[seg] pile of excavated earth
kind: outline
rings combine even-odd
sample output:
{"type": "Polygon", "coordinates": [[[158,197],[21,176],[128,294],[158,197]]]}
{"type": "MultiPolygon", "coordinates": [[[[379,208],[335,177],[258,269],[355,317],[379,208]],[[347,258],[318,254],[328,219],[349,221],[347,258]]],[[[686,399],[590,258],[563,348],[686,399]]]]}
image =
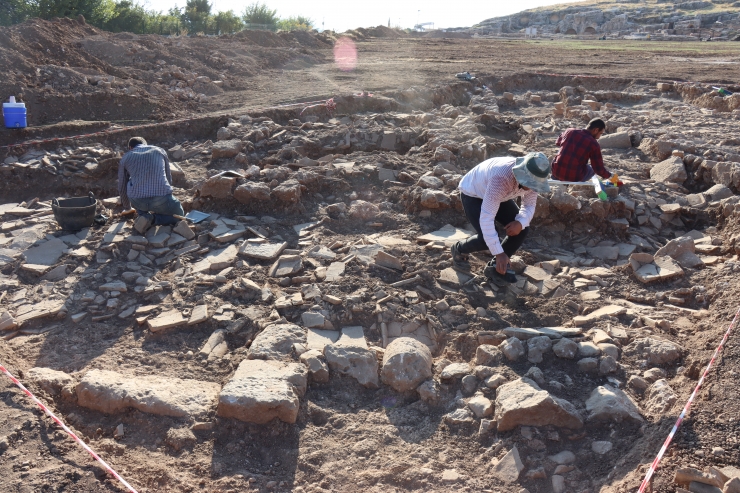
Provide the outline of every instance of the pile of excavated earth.
{"type": "MultiPolygon", "coordinates": [[[[0,360],[140,492],[333,491],[608,492],[635,491],[713,353],[740,300],[735,288],[740,267],[740,157],[734,137],[740,99],[700,85],[591,78],[540,76],[516,80],[490,77],[428,89],[336,98],[336,110],[323,106],[215,116],[196,129],[147,130],[11,149],[0,164],[0,360]],[[469,270],[452,264],[448,247],[471,233],[455,190],[463,174],[485,158],[541,151],[553,158],[558,133],[597,117],[605,119],[608,131],[600,140],[607,166],[625,183],[602,202],[590,186],[560,186],[540,196],[528,240],[512,262],[519,282],[502,288],[480,275],[490,255],[472,255],[469,270]],[[176,194],[188,212],[200,211],[208,217],[148,228],[131,216],[121,216],[116,179],[124,138],[139,133],[169,152],[176,194]],[[62,231],[54,218],[52,199],[93,191],[107,223],[75,231],[62,231]]],[[[733,336],[655,477],[652,491],[737,492],[740,481],[737,393],[738,347],[733,336]]],[[[2,491],[125,491],[8,381],[0,389],[0,464],[2,491]]]]}

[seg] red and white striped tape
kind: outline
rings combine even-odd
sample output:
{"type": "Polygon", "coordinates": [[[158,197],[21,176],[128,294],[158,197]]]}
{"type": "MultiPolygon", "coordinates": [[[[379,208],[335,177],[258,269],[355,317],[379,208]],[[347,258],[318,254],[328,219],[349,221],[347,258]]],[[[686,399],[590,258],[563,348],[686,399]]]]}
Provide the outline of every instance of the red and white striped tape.
{"type": "Polygon", "coordinates": [[[715,351],[709,363],[697,384],[694,390],[665,441],[658,454],[652,463],[646,475],[639,488],[638,493],[644,493],[650,482],[651,478],[656,471],[659,463],[673,439],[677,431],[688,412],[695,398],[711,368],[716,358],[722,350],[732,331],[740,315],[740,308],[739,308],[719,345],[715,351]]]}
{"type": "MultiPolygon", "coordinates": [[[[201,119],[204,117],[200,116],[191,118],[152,123],[148,124],[125,127],[78,135],[45,139],[40,139],[28,141],[22,143],[0,146],[0,149],[11,149],[17,147],[22,147],[35,145],[52,142],[75,140],[92,137],[99,135],[108,135],[137,129],[148,128],[166,124],[181,123],[201,119]]],[[[293,103],[279,105],[258,109],[247,110],[248,112],[263,111],[274,109],[285,108],[295,106],[322,104],[333,102],[333,98],[327,100],[293,103]]]]}
{"type": "Polygon", "coordinates": [[[31,399],[48,415],[66,432],[88,452],[96,460],[105,467],[106,470],[118,480],[132,493],[137,493],[137,491],[115,471],[87,445],[70,429],[60,420],[38,399],[16,378],[0,363],[0,370],[4,373],[31,399]]]}

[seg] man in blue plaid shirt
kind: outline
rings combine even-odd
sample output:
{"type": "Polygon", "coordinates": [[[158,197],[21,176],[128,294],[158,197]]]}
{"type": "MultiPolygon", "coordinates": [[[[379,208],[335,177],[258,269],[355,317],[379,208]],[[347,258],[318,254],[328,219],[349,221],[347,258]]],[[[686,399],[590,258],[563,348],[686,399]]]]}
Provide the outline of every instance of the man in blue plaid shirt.
{"type": "Polygon", "coordinates": [[[119,192],[123,208],[127,211],[132,205],[137,211],[138,215],[145,217],[154,225],[176,224],[178,220],[173,215],[185,215],[181,204],[172,194],[172,178],[168,156],[165,150],[156,146],[148,145],[142,137],[134,137],[129,140],[129,151],[125,153],[120,162],[118,176],[119,192]]]}

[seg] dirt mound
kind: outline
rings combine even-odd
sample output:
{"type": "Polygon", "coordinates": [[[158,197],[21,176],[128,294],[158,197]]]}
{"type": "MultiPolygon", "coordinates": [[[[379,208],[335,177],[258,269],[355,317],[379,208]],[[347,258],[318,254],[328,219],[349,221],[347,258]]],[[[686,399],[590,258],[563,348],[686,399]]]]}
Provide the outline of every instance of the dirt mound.
{"type": "Polygon", "coordinates": [[[422,38],[423,37],[428,38],[445,38],[466,39],[470,39],[471,37],[470,33],[458,32],[449,32],[440,30],[436,30],[423,34],[422,38]]]}
{"type": "Polygon", "coordinates": [[[395,39],[409,37],[404,31],[398,29],[394,29],[383,26],[377,26],[377,27],[366,29],[358,29],[358,31],[365,31],[366,35],[371,37],[382,38],[388,38],[395,39]]]}
{"type": "Polygon", "coordinates": [[[249,30],[247,29],[233,35],[234,39],[247,40],[256,45],[266,47],[284,47],[289,45],[289,42],[285,40],[278,34],[270,31],[260,30],[249,30]]]}
{"type": "Polygon", "coordinates": [[[333,46],[333,40],[324,36],[318,36],[314,33],[305,31],[297,30],[296,31],[284,32],[279,33],[280,38],[294,44],[299,44],[303,47],[318,48],[325,48],[333,46]]]}
{"type": "Polygon", "coordinates": [[[111,34],[70,19],[57,19],[50,21],[35,19],[13,27],[0,28],[0,64],[5,68],[4,77],[0,82],[0,98],[12,95],[27,104],[29,125],[37,125],[64,120],[81,119],[136,120],[173,118],[187,111],[200,108],[231,89],[238,89],[249,78],[266,69],[303,68],[324,60],[325,55],[317,50],[325,50],[331,47],[330,43],[312,33],[300,32],[278,34],[266,31],[244,31],[233,36],[180,38],[126,33],[111,34]]]}

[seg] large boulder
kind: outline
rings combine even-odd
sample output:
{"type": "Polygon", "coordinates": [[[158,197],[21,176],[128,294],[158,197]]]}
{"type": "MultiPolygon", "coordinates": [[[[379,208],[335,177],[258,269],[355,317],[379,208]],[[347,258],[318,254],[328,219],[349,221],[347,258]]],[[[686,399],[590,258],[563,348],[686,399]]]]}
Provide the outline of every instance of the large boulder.
{"type": "Polygon", "coordinates": [[[212,159],[228,158],[235,157],[243,148],[243,144],[241,140],[237,139],[232,139],[230,140],[223,140],[215,143],[212,148],[212,159]]]}
{"type": "Polygon", "coordinates": [[[301,197],[301,185],[296,180],[290,179],[285,181],[273,189],[272,192],[275,197],[280,200],[287,203],[295,203],[299,201],[301,197]]]}
{"type": "Polygon", "coordinates": [[[206,180],[201,187],[200,192],[201,196],[222,199],[228,198],[232,196],[232,190],[236,182],[236,177],[215,176],[206,180]]]}
{"type": "Polygon", "coordinates": [[[602,149],[610,148],[621,149],[628,149],[632,147],[632,143],[628,132],[619,132],[611,134],[602,135],[598,142],[602,149]]]}
{"type": "Polygon", "coordinates": [[[380,211],[378,207],[374,204],[361,200],[353,200],[350,205],[349,216],[353,218],[364,220],[368,220],[373,219],[378,215],[380,211]]]}
{"type": "Polygon", "coordinates": [[[683,161],[682,157],[673,156],[653,166],[650,171],[650,178],[658,182],[662,182],[666,183],[670,182],[680,184],[682,184],[688,177],[683,161]]]}
{"type": "Polygon", "coordinates": [[[521,378],[503,385],[497,388],[495,407],[495,418],[498,423],[498,431],[509,431],[519,425],[534,426],[545,426],[550,425],[572,429],[579,429],[583,427],[583,420],[573,404],[565,400],[552,396],[546,391],[541,389],[534,381],[527,378],[521,378]]]}
{"type": "Polygon", "coordinates": [[[237,187],[234,191],[234,198],[241,203],[246,204],[253,202],[264,202],[269,201],[271,192],[267,184],[259,182],[247,182],[237,187]]]}
{"type": "Polygon", "coordinates": [[[666,379],[660,379],[655,382],[649,387],[645,393],[643,404],[644,408],[652,415],[659,415],[670,410],[677,400],[677,396],[669,384],[666,379]]]}
{"type": "Polygon", "coordinates": [[[633,357],[646,360],[651,365],[671,364],[680,359],[685,349],[677,344],[670,341],[657,339],[648,337],[646,338],[637,339],[624,348],[623,354],[628,357],[633,357]]]}
{"type": "Polygon", "coordinates": [[[549,201],[550,207],[555,209],[562,214],[565,214],[574,210],[577,210],[581,208],[581,202],[575,197],[566,193],[559,188],[552,193],[549,201]]]}
{"type": "Polygon", "coordinates": [[[589,412],[587,420],[590,422],[620,422],[625,421],[639,423],[643,421],[637,406],[628,395],[618,388],[608,385],[600,386],[593,390],[586,402],[586,410],[589,412]]]}
{"type": "Polygon", "coordinates": [[[379,384],[378,373],[378,363],[374,352],[363,347],[353,346],[327,345],[324,350],[324,355],[331,370],[354,378],[362,385],[369,388],[378,388],[379,384]]]}
{"type": "Polygon", "coordinates": [[[515,337],[510,337],[510,338],[501,343],[499,347],[501,351],[506,357],[510,361],[516,361],[520,358],[525,354],[525,350],[521,340],[515,337]]]}
{"type": "Polygon", "coordinates": [[[527,341],[528,349],[528,361],[535,364],[542,362],[544,354],[550,351],[552,347],[552,340],[547,336],[538,336],[532,338],[527,341]]]}
{"type": "Polygon", "coordinates": [[[385,349],[381,373],[381,378],[384,383],[393,387],[396,391],[403,392],[416,389],[421,383],[432,376],[432,354],[426,345],[410,337],[401,337],[392,341],[385,349]]]}
{"type": "Polygon", "coordinates": [[[721,184],[715,184],[703,193],[710,201],[718,201],[730,197],[734,196],[733,191],[726,186],[721,184]]]}
{"type": "Polygon", "coordinates": [[[64,387],[73,384],[74,380],[71,376],[64,372],[41,367],[35,367],[30,369],[26,373],[26,377],[40,387],[47,393],[52,396],[59,394],[64,387]]]}
{"type": "Polygon", "coordinates": [[[693,237],[683,236],[669,241],[654,254],[655,257],[665,256],[669,256],[677,260],[682,255],[686,253],[695,253],[695,245],[693,237]]]}
{"type": "Polygon", "coordinates": [[[430,209],[448,208],[451,203],[449,196],[442,191],[426,189],[421,192],[420,199],[420,205],[425,208],[430,209]]]}
{"type": "Polygon", "coordinates": [[[476,350],[476,364],[488,367],[493,366],[497,366],[503,362],[503,354],[500,349],[496,346],[488,344],[481,344],[476,350]]]}
{"type": "Polygon", "coordinates": [[[251,345],[247,354],[247,359],[281,360],[285,358],[291,354],[294,344],[306,345],[307,339],[306,330],[294,324],[288,323],[279,323],[270,325],[264,329],[261,333],[256,336],[251,345]]]}
{"type": "Polygon", "coordinates": [[[692,268],[704,265],[703,260],[695,254],[695,246],[694,239],[688,236],[684,236],[669,241],[666,245],[662,247],[655,253],[655,257],[660,257],[669,256],[675,260],[684,268],[692,268]]]}
{"type": "Polygon", "coordinates": [[[243,360],[230,380],[221,390],[218,407],[218,416],[238,419],[242,421],[263,424],[277,418],[287,423],[296,423],[300,403],[298,398],[305,394],[307,383],[307,369],[303,364],[256,360],[243,360]]]}
{"type": "Polygon", "coordinates": [[[83,407],[109,414],[120,412],[132,407],[144,413],[176,417],[198,417],[208,414],[215,406],[220,388],[218,383],[206,382],[187,379],[168,378],[158,375],[130,377],[111,371],[94,369],[87,372],[76,386],[78,404],[83,407]]]}

